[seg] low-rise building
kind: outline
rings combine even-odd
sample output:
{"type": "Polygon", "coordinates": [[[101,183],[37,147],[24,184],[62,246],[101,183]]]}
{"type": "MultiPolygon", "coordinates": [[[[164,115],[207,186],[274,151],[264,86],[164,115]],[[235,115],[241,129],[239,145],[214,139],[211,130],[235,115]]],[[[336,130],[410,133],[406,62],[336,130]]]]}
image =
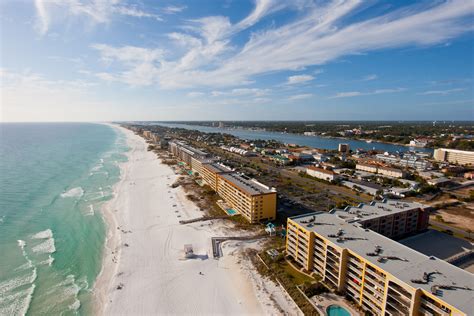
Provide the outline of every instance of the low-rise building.
{"type": "Polygon", "coordinates": [[[263,221],[275,220],[276,216],[276,202],[277,194],[275,188],[270,188],[255,180],[240,174],[234,173],[218,173],[217,192],[233,210],[239,213],[251,223],[257,223],[263,221]]]}
{"type": "Polygon", "coordinates": [[[388,167],[381,166],[374,164],[359,162],[360,163],[356,164],[356,169],[362,171],[373,173],[378,173],[378,174],[390,177],[398,178],[402,178],[406,176],[406,172],[400,169],[388,167]]]}
{"type": "Polygon", "coordinates": [[[379,167],[377,171],[377,173],[382,175],[397,178],[403,178],[406,176],[406,172],[400,169],[387,167],[379,167]]]}
{"type": "Polygon", "coordinates": [[[320,179],[328,181],[333,181],[337,179],[338,175],[334,172],[331,170],[326,169],[313,166],[310,166],[306,168],[306,173],[311,176],[320,179]]]}
{"type": "Polygon", "coordinates": [[[356,169],[359,170],[372,173],[377,173],[378,167],[378,166],[373,164],[365,163],[364,163],[361,162],[356,164],[356,169]]]}
{"type": "Polygon", "coordinates": [[[320,275],[325,283],[339,291],[371,315],[435,315],[439,316],[458,315],[474,315],[473,303],[474,297],[474,278],[472,274],[435,257],[428,257],[362,225],[353,218],[346,219],[337,214],[325,212],[317,212],[310,214],[289,218],[287,228],[286,253],[307,271],[320,275]]]}

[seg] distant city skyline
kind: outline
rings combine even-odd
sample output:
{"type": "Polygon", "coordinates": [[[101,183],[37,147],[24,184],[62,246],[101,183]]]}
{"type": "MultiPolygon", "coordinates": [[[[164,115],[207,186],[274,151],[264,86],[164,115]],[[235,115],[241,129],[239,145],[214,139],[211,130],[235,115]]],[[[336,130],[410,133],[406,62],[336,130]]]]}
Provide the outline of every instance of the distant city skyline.
{"type": "Polygon", "coordinates": [[[474,2],[461,0],[424,2],[412,1],[376,2],[356,1],[264,0],[188,1],[63,0],[7,1],[0,2],[1,44],[0,68],[1,96],[0,121],[167,121],[300,120],[465,121],[474,119],[474,22],[474,2]]]}

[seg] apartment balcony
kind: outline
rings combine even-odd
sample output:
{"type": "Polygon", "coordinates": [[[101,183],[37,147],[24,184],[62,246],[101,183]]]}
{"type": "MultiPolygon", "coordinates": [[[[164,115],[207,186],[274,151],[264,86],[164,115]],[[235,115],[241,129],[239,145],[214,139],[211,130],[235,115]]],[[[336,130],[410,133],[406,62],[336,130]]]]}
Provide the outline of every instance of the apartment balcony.
{"type": "Polygon", "coordinates": [[[408,315],[409,313],[409,307],[407,308],[404,306],[394,306],[397,305],[392,303],[394,302],[387,301],[386,306],[386,311],[388,311],[393,315],[408,315]]]}
{"type": "Polygon", "coordinates": [[[422,298],[420,306],[426,308],[424,309],[432,310],[437,313],[441,315],[450,315],[450,312],[444,310],[432,303],[422,298]]]}
{"type": "Polygon", "coordinates": [[[381,308],[375,304],[373,303],[369,300],[363,298],[362,301],[363,307],[371,311],[376,315],[380,315],[381,313],[381,308]]]}
{"type": "Polygon", "coordinates": [[[389,294],[391,290],[392,291],[402,296],[411,301],[412,297],[412,294],[406,290],[404,288],[393,282],[390,282],[389,285],[388,290],[389,288],[389,294]]]}
{"type": "Polygon", "coordinates": [[[397,301],[401,301],[410,304],[411,300],[412,300],[411,296],[406,296],[391,288],[389,288],[388,293],[387,295],[397,301]]]}

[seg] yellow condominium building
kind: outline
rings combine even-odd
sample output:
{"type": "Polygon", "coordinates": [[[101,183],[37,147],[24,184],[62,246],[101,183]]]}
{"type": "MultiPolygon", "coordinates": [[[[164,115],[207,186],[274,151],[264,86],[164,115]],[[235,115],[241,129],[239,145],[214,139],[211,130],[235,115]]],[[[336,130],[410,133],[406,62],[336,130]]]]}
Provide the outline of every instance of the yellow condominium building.
{"type": "Polygon", "coordinates": [[[210,186],[213,190],[217,192],[218,179],[218,175],[220,174],[233,172],[233,170],[226,166],[222,164],[216,163],[203,163],[202,166],[200,174],[205,183],[210,186]]]}
{"type": "Polygon", "coordinates": [[[474,315],[474,278],[472,274],[435,257],[429,257],[362,226],[352,220],[346,220],[337,215],[326,212],[318,212],[288,219],[286,249],[287,254],[308,271],[320,275],[326,283],[360,306],[368,313],[374,315],[464,315],[474,315]]]}
{"type": "Polygon", "coordinates": [[[276,190],[268,187],[258,182],[243,175],[235,173],[218,173],[217,189],[217,193],[224,199],[227,204],[244,217],[251,223],[257,223],[261,221],[266,221],[276,219],[276,190]]]}
{"type": "Polygon", "coordinates": [[[474,165],[474,151],[466,151],[451,149],[443,149],[435,149],[434,154],[434,159],[438,161],[448,162],[457,164],[462,165],[474,165]]]}

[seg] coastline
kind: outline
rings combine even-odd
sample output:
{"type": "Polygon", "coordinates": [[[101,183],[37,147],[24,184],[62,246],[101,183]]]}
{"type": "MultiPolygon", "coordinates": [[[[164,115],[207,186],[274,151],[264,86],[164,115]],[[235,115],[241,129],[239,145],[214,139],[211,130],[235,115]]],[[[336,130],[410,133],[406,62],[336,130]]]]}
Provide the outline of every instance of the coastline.
{"type": "MultiPolygon", "coordinates": [[[[128,161],[120,164],[121,178],[114,187],[114,198],[103,205],[102,213],[107,226],[107,238],[104,247],[102,267],[94,285],[93,312],[99,315],[180,314],[280,314],[282,310],[289,312],[298,310],[293,302],[271,281],[264,279],[244,261],[248,260],[242,255],[247,243],[237,242],[226,242],[223,246],[224,257],[219,260],[212,260],[211,237],[225,235],[234,224],[220,220],[184,225],[178,224],[179,220],[201,216],[202,212],[188,199],[181,187],[173,189],[170,186],[178,177],[169,166],[161,164],[155,153],[148,152],[145,140],[127,129],[114,125],[110,125],[125,134],[130,150],[126,153],[128,161]],[[192,244],[197,258],[183,261],[183,244],[192,244]]],[[[254,243],[251,247],[258,247],[258,243],[254,243]]]]}

